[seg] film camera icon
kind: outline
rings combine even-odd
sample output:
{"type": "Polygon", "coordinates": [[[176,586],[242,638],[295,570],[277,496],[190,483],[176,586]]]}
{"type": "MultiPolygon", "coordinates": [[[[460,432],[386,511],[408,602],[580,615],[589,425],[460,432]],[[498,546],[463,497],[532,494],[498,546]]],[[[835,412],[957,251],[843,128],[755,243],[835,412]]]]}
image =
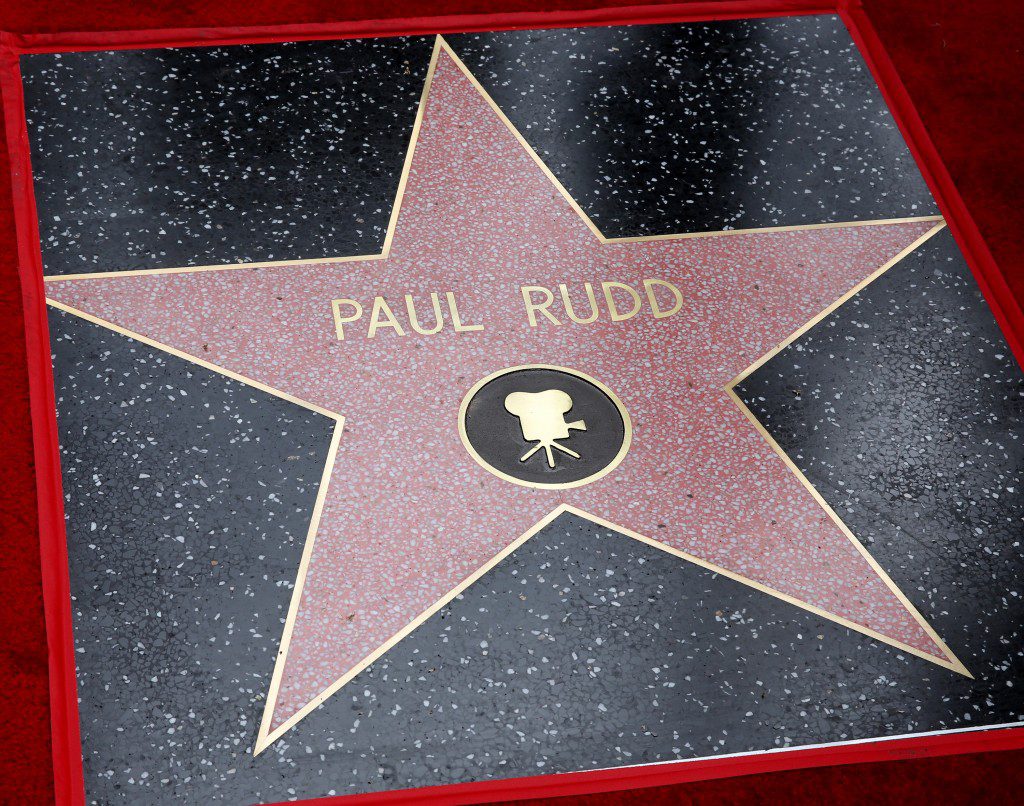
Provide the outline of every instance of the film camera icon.
{"type": "Polygon", "coordinates": [[[540,392],[514,392],[507,395],[504,401],[504,408],[519,419],[523,437],[528,442],[537,442],[520,458],[520,462],[525,462],[543,448],[546,454],[548,467],[555,468],[554,450],[559,451],[577,459],[581,458],[579,454],[557,442],[570,438],[570,430],[586,431],[586,424],[582,419],[566,423],[565,414],[573,408],[572,397],[561,390],[550,389],[540,392]]]}

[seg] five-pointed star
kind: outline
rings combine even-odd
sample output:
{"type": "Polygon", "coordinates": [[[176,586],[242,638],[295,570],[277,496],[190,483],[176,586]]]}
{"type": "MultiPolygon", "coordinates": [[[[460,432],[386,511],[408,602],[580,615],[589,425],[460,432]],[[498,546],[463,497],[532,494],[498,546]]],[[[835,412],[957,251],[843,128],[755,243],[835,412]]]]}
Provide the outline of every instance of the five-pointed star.
{"type": "Polygon", "coordinates": [[[157,270],[48,281],[50,303],[337,418],[337,422],[255,751],[265,748],[354,675],[560,512],[572,511],[954,670],[967,672],[732,393],[733,381],[943,225],[931,219],[694,237],[604,239],[445,44],[438,40],[384,250],[379,256],[229,270],[157,270]],[[601,480],[568,490],[529,489],[496,477],[471,459],[460,439],[456,420],[465,391],[495,370],[523,364],[561,364],[589,374],[618,394],[633,420],[633,443],[621,464],[601,480]],[[683,309],[662,320],[643,312],[625,321],[576,324],[557,306],[558,326],[542,315],[529,326],[519,286],[565,284],[582,319],[589,312],[583,282],[617,281],[641,288],[644,277],[670,281],[684,293],[683,309]],[[457,332],[444,305],[445,328],[431,335],[384,326],[367,338],[370,306],[379,294],[404,315],[404,295],[412,294],[424,330],[434,323],[429,292],[453,292],[463,322],[484,328],[457,332]],[[331,300],[359,299],[367,314],[338,336],[331,300]]]}

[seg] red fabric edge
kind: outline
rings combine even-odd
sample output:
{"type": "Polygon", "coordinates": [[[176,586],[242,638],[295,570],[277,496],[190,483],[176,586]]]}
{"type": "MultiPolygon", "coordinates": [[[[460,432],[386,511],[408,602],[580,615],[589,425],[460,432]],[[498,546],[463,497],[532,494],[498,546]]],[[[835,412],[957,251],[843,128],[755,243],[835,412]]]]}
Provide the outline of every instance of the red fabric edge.
{"type": "Polygon", "coordinates": [[[85,50],[232,44],[320,39],[407,35],[552,27],[639,24],[836,13],[835,0],[698,0],[689,2],[597,8],[589,10],[567,10],[445,15],[358,20],[339,22],[265,26],[252,26],[26,34],[10,34],[12,45],[21,53],[85,50]]]}
{"type": "MultiPolygon", "coordinates": [[[[560,797],[637,789],[779,771],[851,764],[882,760],[904,760],[979,751],[1009,750],[1024,747],[1024,730],[1012,728],[852,744],[767,752],[731,758],[705,759],[487,781],[304,800],[299,802],[313,806],[368,806],[372,804],[477,804],[522,799],[560,797]]],[[[285,806],[280,803],[268,806],[285,806]]]]}
{"type": "MultiPolygon", "coordinates": [[[[56,803],[85,804],[73,647],[70,593],[54,395],[41,260],[18,57],[24,53],[243,43],[422,34],[439,32],[694,21],[825,13],[839,13],[872,72],[906,140],[1018,362],[1024,366],[1024,311],[1015,299],[929,137],[900,78],[858,0],[730,0],[570,11],[459,15],[276,26],[200,28],[20,35],[0,32],[0,85],[3,95],[24,310],[38,506],[43,593],[50,671],[51,722],[56,803]]],[[[304,803],[480,803],[512,798],[593,793],[791,769],[1019,748],[1024,747],[1024,728],[1015,727],[750,754],[738,757],[701,759],[660,764],[308,800],[304,803]]]]}
{"type": "Polygon", "coordinates": [[[77,805],[85,803],[72,629],[71,602],[55,401],[42,265],[29,158],[29,147],[17,50],[12,45],[9,35],[0,33],[0,84],[11,170],[11,182],[23,307],[38,515],[41,571],[49,671],[50,717],[56,803],[77,805]]]}

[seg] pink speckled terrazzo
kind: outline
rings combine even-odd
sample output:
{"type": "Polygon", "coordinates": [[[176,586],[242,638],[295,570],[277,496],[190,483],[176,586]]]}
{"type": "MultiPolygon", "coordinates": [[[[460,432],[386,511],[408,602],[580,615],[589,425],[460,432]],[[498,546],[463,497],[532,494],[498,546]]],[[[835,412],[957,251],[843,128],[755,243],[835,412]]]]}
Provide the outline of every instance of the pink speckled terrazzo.
{"type": "Polygon", "coordinates": [[[558,505],[565,503],[736,573],[940,659],[947,656],[731,399],[725,386],[738,374],[932,228],[933,221],[630,243],[601,243],[454,63],[441,52],[388,259],[49,282],[50,298],[344,416],[344,434],[336,456],[270,726],[279,727],[558,505]],[[631,450],[615,471],[583,488],[556,491],[523,488],[491,475],[469,456],[456,429],[461,399],[476,381],[504,367],[532,363],[569,366],[602,381],[624,402],[634,426],[631,450]],[[683,292],[684,307],[674,316],[656,320],[647,310],[621,323],[603,316],[592,324],[527,322],[519,286],[567,284],[578,313],[588,311],[583,282],[621,281],[641,290],[644,278],[670,281],[683,292]],[[463,322],[484,329],[455,333],[451,321],[436,335],[415,334],[406,324],[403,295],[413,294],[424,325],[433,324],[429,293],[454,292],[463,322]],[[386,327],[366,338],[371,306],[378,294],[388,299],[407,335],[386,327]],[[366,313],[337,339],[331,302],[338,297],[359,300],[366,313]]]}

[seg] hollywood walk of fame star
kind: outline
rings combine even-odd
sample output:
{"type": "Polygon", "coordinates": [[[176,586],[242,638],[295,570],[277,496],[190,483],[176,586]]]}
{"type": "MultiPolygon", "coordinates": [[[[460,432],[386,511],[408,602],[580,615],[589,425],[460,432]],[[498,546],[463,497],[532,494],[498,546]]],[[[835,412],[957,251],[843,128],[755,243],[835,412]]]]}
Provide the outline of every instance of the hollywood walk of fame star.
{"type": "Polygon", "coordinates": [[[943,226],[933,218],[690,236],[605,239],[439,37],[383,251],[381,255],[274,265],[141,271],[47,280],[51,304],[304,405],[337,421],[255,749],[264,750],[362,669],[560,513],[571,511],[957,672],[968,672],[731,391],[735,382],[943,226]],[[558,365],[578,370],[614,391],[632,420],[632,444],[610,473],[570,489],[537,489],[510,483],[472,459],[459,437],[459,408],[469,388],[493,373],[523,364],[558,365]],[[624,321],[526,323],[520,286],[568,287],[577,311],[588,309],[583,283],[613,280],[641,288],[644,277],[672,283],[683,293],[684,307],[670,318],[637,315],[624,321]],[[384,326],[370,338],[354,328],[339,340],[332,299],[416,298],[421,318],[430,318],[429,292],[454,292],[462,320],[477,329],[457,332],[450,323],[433,336],[384,326]]]}

